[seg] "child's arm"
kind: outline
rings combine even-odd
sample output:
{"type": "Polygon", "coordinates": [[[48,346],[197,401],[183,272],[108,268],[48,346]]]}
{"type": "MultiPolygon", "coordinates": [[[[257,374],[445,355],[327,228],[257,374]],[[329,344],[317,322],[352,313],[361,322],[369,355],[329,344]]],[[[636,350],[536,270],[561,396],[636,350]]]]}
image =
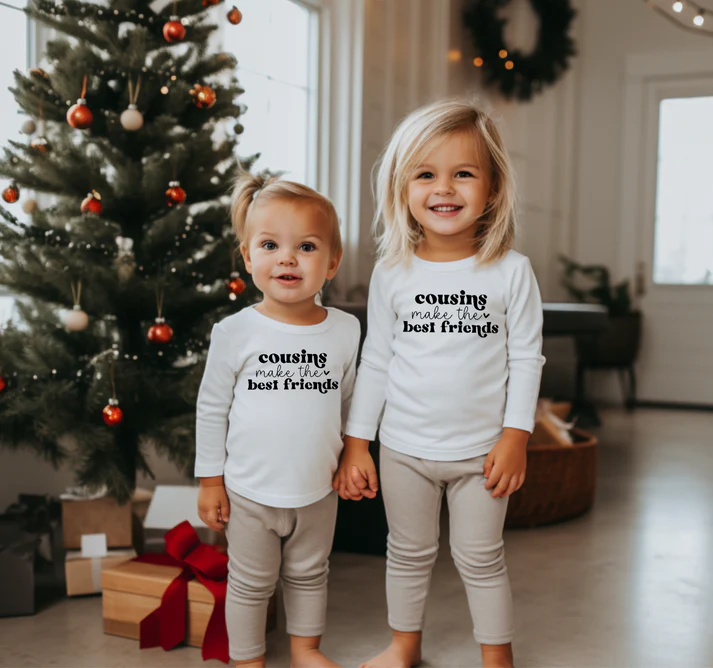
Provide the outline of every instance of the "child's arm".
{"type": "Polygon", "coordinates": [[[381,266],[377,265],[372,275],[368,297],[367,322],[367,335],[363,348],[345,434],[368,442],[374,440],[385,401],[389,365],[393,356],[392,346],[396,316],[388,297],[389,286],[381,266]]]}
{"type": "Polygon", "coordinates": [[[364,497],[374,498],[378,489],[378,482],[374,462],[368,450],[369,442],[374,439],[384,404],[388,374],[388,367],[393,355],[392,346],[396,316],[387,299],[387,286],[384,280],[381,267],[377,265],[372,275],[369,289],[367,319],[368,324],[367,335],[363,348],[348,419],[345,429],[345,444],[338,470],[333,479],[333,485],[343,499],[358,500],[364,497]]]}
{"type": "Polygon", "coordinates": [[[220,531],[229,520],[230,510],[230,506],[222,476],[200,478],[200,489],[198,499],[198,514],[200,519],[210,528],[216,531],[220,531]]]}
{"type": "Polygon", "coordinates": [[[534,273],[528,258],[522,258],[522,262],[516,267],[511,280],[510,295],[506,316],[508,367],[507,393],[502,436],[487,456],[484,468],[484,475],[488,480],[485,487],[493,490],[491,496],[495,498],[508,496],[519,489],[525,480],[527,442],[534,425],[534,417],[539,391],[542,366],[545,360],[541,353],[543,315],[541,298],[534,273]]]}
{"type": "Polygon", "coordinates": [[[233,361],[233,350],[228,333],[223,325],[219,323],[213,327],[205,369],[198,396],[196,414],[196,449],[195,476],[200,479],[201,486],[198,502],[199,517],[212,529],[219,530],[223,528],[219,522],[227,522],[229,514],[229,503],[223,480],[223,472],[226,455],[226,442],[228,430],[228,420],[236,380],[233,361]]]}
{"type": "Polygon", "coordinates": [[[545,361],[542,352],[543,307],[537,282],[529,260],[523,256],[511,277],[510,296],[506,313],[508,380],[503,427],[516,429],[532,432],[541,379],[542,367],[545,361]]]}

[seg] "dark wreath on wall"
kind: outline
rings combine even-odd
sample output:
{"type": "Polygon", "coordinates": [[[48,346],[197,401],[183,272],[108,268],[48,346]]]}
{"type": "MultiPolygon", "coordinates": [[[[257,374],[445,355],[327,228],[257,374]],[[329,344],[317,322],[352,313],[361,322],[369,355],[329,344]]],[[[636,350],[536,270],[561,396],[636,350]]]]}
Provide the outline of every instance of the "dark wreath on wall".
{"type": "Polygon", "coordinates": [[[569,30],[576,13],[570,4],[570,0],[529,0],[540,21],[538,41],[534,51],[527,55],[518,50],[510,50],[503,37],[504,27],[508,20],[498,17],[498,10],[506,6],[511,0],[469,0],[463,14],[465,26],[470,30],[477,53],[474,64],[483,69],[487,84],[497,86],[506,98],[526,101],[559,79],[568,68],[570,59],[576,54],[574,41],[569,35],[569,30]]]}

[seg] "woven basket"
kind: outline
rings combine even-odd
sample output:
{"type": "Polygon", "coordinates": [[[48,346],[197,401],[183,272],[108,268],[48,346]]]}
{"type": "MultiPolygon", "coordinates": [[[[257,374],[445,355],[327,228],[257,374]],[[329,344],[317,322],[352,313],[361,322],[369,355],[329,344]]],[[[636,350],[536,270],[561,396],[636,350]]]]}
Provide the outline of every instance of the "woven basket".
{"type": "Polygon", "coordinates": [[[598,441],[596,437],[574,427],[571,432],[575,442],[571,447],[557,444],[529,444],[527,450],[527,465],[526,480],[522,488],[510,497],[505,524],[506,528],[532,527],[573,518],[584,513],[592,507],[595,495],[597,464],[598,441]]]}

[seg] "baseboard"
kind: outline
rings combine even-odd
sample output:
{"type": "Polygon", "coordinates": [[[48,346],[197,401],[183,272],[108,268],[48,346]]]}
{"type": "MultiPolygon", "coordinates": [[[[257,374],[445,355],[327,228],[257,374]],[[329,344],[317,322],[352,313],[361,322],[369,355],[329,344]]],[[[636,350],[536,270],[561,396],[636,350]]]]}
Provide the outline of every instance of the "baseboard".
{"type": "Polygon", "coordinates": [[[633,408],[652,408],[672,410],[685,410],[709,412],[713,412],[713,405],[688,403],[666,402],[639,400],[634,401],[633,408]]]}

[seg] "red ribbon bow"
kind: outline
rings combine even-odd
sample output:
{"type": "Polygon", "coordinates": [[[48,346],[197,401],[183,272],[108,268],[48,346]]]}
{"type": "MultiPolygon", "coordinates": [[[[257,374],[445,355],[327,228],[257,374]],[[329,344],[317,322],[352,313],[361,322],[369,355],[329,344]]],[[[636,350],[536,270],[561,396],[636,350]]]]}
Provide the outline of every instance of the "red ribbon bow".
{"type": "Polygon", "coordinates": [[[202,660],[215,658],[229,664],[228,638],[225,617],[225,602],[227,586],[228,557],[211,546],[201,543],[195,530],[187,520],[167,532],[164,539],[166,552],[162,554],[145,554],[134,559],[139,562],[182,567],[181,573],[175,577],[163,594],[160,606],[140,622],[140,649],[160,646],[165,650],[172,649],[186,638],[188,582],[195,578],[213,594],[215,603],[202,644],[202,660]]]}

